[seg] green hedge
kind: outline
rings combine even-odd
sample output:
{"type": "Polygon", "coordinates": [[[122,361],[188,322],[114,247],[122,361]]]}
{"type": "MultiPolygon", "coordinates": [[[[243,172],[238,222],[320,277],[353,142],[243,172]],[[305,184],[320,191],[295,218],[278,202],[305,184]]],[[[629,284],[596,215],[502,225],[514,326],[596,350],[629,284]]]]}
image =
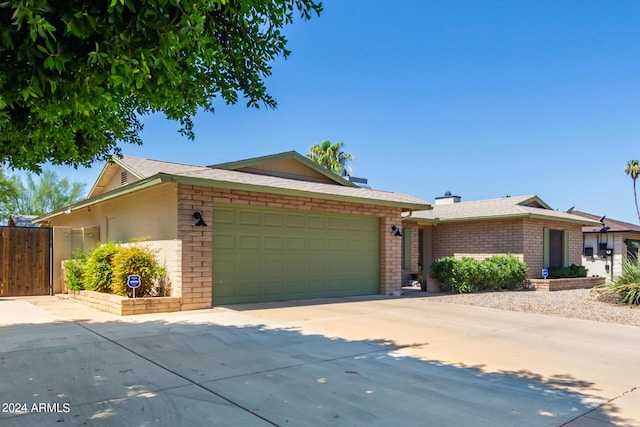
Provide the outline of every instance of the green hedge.
{"type": "Polygon", "coordinates": [[[156,258],[157,251],[138,245],[131,245],[133,246],[120,247],[113,259],[114,273],[112,281],[112,288],[114,293],[123,296],[132,296],[132,289],[128,287],[127,280],[129,275],[139,275],[141,284],[136,290],[136,296],[152,296],[165,293],[163,292],[157,292],[162,277],[166,275],[165,270],[160,267],[156,258]]]}
{"type": "Polygon", "coordinates": [[[76,291],[84,289],[83,282],[83,277],[86,266],[87,255],[79,250],[74,255],[75,259],[66,260],[63,264],[64,270],[64,276],[67,289],[76,291]]]}
{"type": "Polygon", "coordinates": [[[583,266],[578,266],[573,263],[570,267],[549,267],[548,270],[549,274],[549,278],[568,278],[587,277],[587,269],[583,266]]]}
{"type": "Polygon", "coordinates": [[[106,242],[91,251],[86,262],[83,280],[85,289],[94,291],[111,293],[111,284],[113,277],[113,264],[112,260],[119,248],[112,242],[106,242]]]}
{"type": "Polygon", "coordinates": [[[481,261],[471,258],[456,259],[452,257],[441,258],[434,261],[431,266],[431,276],[440,281],[442,290],[449,292],[466,293],[487,290],[512,289],[523,288],[528,272],[527,265],[514,256],[508,255],[506,256],[494,256],[481,261]]]}
{"type": "Polygon", "coordinates": [[[166,272],[159,264],[156,258],[157,251],[139,244],[124,246],[117,245],[112,242],[107,242],[94,249],[87,255],[80,253],[75,254],[76,259],[68,260],[64,263],[67,288],[74,290],[84,289],[127,296],[132,296],[132,291],[127,285],[127,279],[129,275],[139,275],[141,279],[141,285],[136,291],[136,296],[164,296],[168,295],[166,272]]]}

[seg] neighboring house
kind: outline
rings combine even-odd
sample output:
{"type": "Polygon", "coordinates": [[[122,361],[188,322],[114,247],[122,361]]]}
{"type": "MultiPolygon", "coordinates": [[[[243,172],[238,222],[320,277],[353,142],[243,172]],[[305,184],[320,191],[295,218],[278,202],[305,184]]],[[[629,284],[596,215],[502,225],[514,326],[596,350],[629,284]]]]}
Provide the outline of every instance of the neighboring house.
{"type": "Polygon", "coordinates": [[[573,214],[598,222],[597,226],[586,226],[582,228],[583,238],[583,264],[589,269],[589,275],[593,274],[613,279],[622,273],[622,261],[630,257],[637,258],[640,241],[640,226],[600,216],[574,210],[573,214]]]}
{"type": "Polygon", "coordinates": [[[432,210],[416,211],[403,219],[403,271],[407,273],[428,269],[434,259],[449,256],[482,259],[496,255],[511,254],[518,257],[529,266],[529,278],[541,278],[542,269],[551,266],[581,265],[582,227],[588,225],[598,225],[597,221],[551,209],[545,202],[535,195],[466,202],[461,202],[459,197],[448,193],[443,197],[438,197],[432,210]]]}
{"type": "MultiPolygon", "coordinates": [[[[428,202],[411,196],[362,188],[326,170],[295,151],[206,167],[130,157],[115,158],[105,166],[86,199],[38,218],[37,223],[54,227],[54,245],[57,227],[78,233],[78,247],[91,247],[93,240],[127,242],[135,238],[146,237],[147,244],[161,250],[161,257],[172,283],[172,295],[181,297],[183,310],[233,303],[387,293],[400,290],[402,239],[393,232],[402,225],[402,213],[431,208],[428,202]]],[[[55,262],[54,284],[59,292],[59,262],[55,262]]]]}
{"type": "Polygon", "coordinates": [[[8,223],[8,226],[21,227],[37,227],[32,221],[38,217],[34,215],[10,215],[8,223]]]}

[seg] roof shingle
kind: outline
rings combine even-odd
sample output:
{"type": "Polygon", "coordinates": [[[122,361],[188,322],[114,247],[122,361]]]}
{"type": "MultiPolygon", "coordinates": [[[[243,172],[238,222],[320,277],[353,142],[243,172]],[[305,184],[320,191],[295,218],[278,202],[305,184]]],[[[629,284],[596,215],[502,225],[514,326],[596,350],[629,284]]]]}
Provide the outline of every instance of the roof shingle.
{"type": "Polygon", "coordinates": [[[457,203],[443,205],[435,205],[432,210],[413,212],[411,220],[423,220],[435,222],[458,221],[526,217],[547,217],[551,219],[589,224],[593,224],[593,221],[576,215],[544,208],[528,206],[528,204],[545,204],[537,196],[533,195],[509,197],[457,203]]]}

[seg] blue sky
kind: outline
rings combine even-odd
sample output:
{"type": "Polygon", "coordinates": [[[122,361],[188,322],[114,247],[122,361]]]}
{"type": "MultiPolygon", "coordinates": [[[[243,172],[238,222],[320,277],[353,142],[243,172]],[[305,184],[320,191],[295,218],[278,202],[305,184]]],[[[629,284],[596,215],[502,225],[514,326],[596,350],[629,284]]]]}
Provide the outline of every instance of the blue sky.
{"type": "MultiPolygon", "coordinates": [[[[626,162],[640,156],[640,1],[540,0],[447,0],[430,1],[328,0],[322,15],[307,22],[299,21],[287,29],[292,56],[273,63],[273,75],[266,83],[279,104],[277,111],[219,104],[214,114],[201,114],[195,119],[196,141],[180,137],[177,125],[155,115],[144,118],[143,146],[123,146],[126,155],[205,165],[293,150],[305,154],[310,146],[325,139],[345,142],[345,151],[354,155],[353,175],[368,178],[373,188],[410,194],[431,201],[448,190],[468,201],[512,195],[537,194],[555,209],[565,210],[572,206],[579,210],[636,223],[631,179],[622,172],[626,162]]],[[[92,184],[102,165],[89,170],[54,169],[74,179],[92,184]]]]}

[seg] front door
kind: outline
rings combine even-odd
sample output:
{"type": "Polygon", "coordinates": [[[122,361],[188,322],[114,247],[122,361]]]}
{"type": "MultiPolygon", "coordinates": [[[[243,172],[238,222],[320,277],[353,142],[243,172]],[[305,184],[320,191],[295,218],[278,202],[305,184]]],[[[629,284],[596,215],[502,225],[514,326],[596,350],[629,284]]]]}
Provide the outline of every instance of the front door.
{"type": "Polygon", "coordinates": [[[564,255],[563,240],[563,230],[549,230],[549,267],[564,267],[563,253],[564,255]]]}

